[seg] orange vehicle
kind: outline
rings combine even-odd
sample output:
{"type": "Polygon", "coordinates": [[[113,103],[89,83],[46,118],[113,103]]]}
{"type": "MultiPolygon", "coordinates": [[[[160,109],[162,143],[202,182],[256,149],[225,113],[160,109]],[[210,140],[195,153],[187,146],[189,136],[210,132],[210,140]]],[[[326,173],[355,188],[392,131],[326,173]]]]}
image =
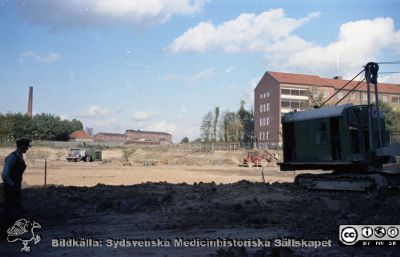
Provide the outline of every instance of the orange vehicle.
{"type": "Polygon", "coordinates": [[[243,159],[243,166],[248,167],[262,167],[271,166],[276,163],[278,159],[276,154],[273,154],[267,151],[260,152],[258,151],[250,151],[252,152],[248,152],[247,157],[243,159]]]}

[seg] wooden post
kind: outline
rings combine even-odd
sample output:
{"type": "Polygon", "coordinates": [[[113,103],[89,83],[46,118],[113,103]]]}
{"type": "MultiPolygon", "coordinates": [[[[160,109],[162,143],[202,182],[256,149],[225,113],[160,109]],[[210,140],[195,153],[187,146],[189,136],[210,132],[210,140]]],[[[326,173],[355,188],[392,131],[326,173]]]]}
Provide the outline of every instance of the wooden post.
{"type": "Polygon", "coordinates": [[[264,167],[262,170],[262,180],[264,184],[265,182],[264,171],[264,167]]]}
{"type": "Polygon", "coordinates": [[[46,189],[47,181],[47,157],[45,160],[45,165],[44,174],[45,172],[44,177],[44,186],[46,189]]]}

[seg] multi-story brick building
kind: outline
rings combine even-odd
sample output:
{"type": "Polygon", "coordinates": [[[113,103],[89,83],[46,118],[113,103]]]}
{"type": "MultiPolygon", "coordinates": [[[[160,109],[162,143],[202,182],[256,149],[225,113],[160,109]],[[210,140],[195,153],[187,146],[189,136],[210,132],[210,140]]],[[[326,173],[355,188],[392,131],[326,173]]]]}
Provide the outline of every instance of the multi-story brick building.
{"type": "Polygon", "coordinates": [[[161,144],[168,143],[166,144],[172,143],[172,135],[164,132],[143,131],[139,130],[126,130],[125,134],[127,137],[127,143],[140,144],[145,144],[145,142],[156,142],[157,144],[161,144]]]}
{"type": "MultiPolygon", "coordinates": [[[[344,80],[340,77],[336,77],[332,79],[322,78],[318,76],[277,72],[266,72],[258,84],[254,91],[254,134],[262,148],[273,145],[280,145],[282,141],[281,134],[281,116],[285,113],[296,110],[304,110],[310,108],[310,98],[311,94],[321,94],[327,99],[344,86],[347,86],[334,96],[329,103],[335,103],[341,99],[352,89],[358,84],[358,81],[353,81],[347,85],[348,80],[344,80]]],[[[378,83],[379,100],[391,104],[395,110],[400,110],[400,84],[378,83]]],[[[356,105],[363,104],[367,104],[367,86],[365,82],[358,86],[355,90],[342,100],[340,104],[351,103],[356,105]]],[[[371,101],[375,101],[373,92],[371,95],[371,101]]],[[[370,89],[373,90],[373,84],[370,89]]]]}
{"type": "Polygon", "coordinates": [[[126,130],[125,134],[111,133],[99,133],[94,136],[94,141],[111,142],[121,142],[127,144],[134,144],[151,145],[168,144],[172,144],[172,135],[164,132],[143,131],[139,130],[126,130]]]}

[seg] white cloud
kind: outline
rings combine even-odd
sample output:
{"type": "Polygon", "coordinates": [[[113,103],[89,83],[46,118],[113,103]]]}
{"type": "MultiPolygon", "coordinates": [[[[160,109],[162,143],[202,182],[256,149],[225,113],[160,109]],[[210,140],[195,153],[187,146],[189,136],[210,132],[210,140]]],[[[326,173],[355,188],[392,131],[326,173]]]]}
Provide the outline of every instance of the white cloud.
{"type": "Polygon", "coordinates": [[[92,119],[94,118],[88,119],[84,119],[83,122],[84,127],[90,127],[94,129],[95,133],[105,132],[108,133],[124,133],[127,128],[126,123],[125,123],[118,118],[114,117],[110,117],[106,119],[102,118],[98,118],[92,119]]]}
{"type": "Polygon", "coordinates": [[[215,73],[215,68],[213,67],[211,68],[207,68],[201,71],[196,74],[190,76],[178,75],[174,74],[170,74],[164,77],[165,80],[180,80],[192,83],[203,81],[212,77],[215,73]]]}
{"type": "Polygon", "coordinates": [[[134,113],[133,118],[135,120],[140,121],[144,121],[149,120],[155,117],[156,116],[155,113],[151,112],[142,111],[138,111],[134,113]]]}
{"type": "Polygon", "coordinates": [[[400,74],[398,73],[393,73],[395,74],[381,76],[381,75],[379,76],[378,81],[384,83],[391,83],[400,84],[400,74]]]}
{"type": "Polygon", "coordinates": [[[76,116],[87,118],[98,118],[112,115],[112,111],[109,110],[105,108],[95,105],[91,106],[86,110],[86,111],[79,115],[76,116]]]}
{"type": "Polygon", "coordinates": [[[226,68],[225,68],[224,72],[227,73],[229,73],[237,69],[237,67],[235,66],[230,66],[226,68]]]}
{"type": "Polygon", "coordinates": [[[20,54],[20,59],[22,63],[25,57],[26,58],[31,58],[39,62],[49,63],[57,61],[60,57],[61,55],[58,53],[50,53],[46,55],[43,56],[32,51],[26,51],[20,54]]]}
{"type": "Polygon", "coordinates": [[[202,22],[188,30],[174,40],[166,49],[171,53],[190,52],[203,52],[215,50],[222,50],[228,53],[239,52],[258,52],[263,54],[270,70],[315,73],[321,75],[341,75],[349,77],[361,70],[363,65],[370,61],[378,60],[382,53],[390,51],[394,54],[400,55],[400,30],[395,29],[393,19],[389,17],[355,21],[342,24],[338,33],[337,39],[327,45],[323,45],[308,41],[295,34],[296,30],[320,14],[317,12],[308,14],[306,17],[298,19],[287,17],[282,9],[273,9],[258,15],[250,13],[242,14],[235,19],[215,25],[210,21],[202,22]]]}
{"type": "Polygon", "coordinates": [[[287,17],[282,9],[273,9],[258,15],[251,13],[245,13],[233,20],[228,21],[216,26],[210,21],[202,22],[196,26],[191,28],[179,37],[175,39],[173,43],[166,49],[173,53],[193,51],[191,52],[204,52],[208,50],[221,49],[227,52],[252,51],[260,51],[275,41],[279,40],[288,36],[296,29],[313,18],[319,16],[319,12],[311,13],[307,16],[303,18],[297,19],[287,17]]]}
{"type": "Polygon", "coordinates": [[[95,129],[102,128],[110,128],[109,131],[114,129],[119,123],[118,119],[114,117],[110,117],[112,118],[104,119],[99,119],[95,120],[94,124],[95,129]]]}
{"type": "Polygon", "coordinates": [[[180,142],[184,137],[188,137],[190,141],[193,141],[200,137],[200,131],[199,127],[195,126],[197,127],[192,127],[178,131],[175,133],[177,134],[173,136],[175,137],[174,140],[176,142],[180,142]]]}
{"type": "Polygon", "coordinates": [[[144,130],[162,132],[168,132],[166,133],[174,134],[176,131],[176,124],[172,122],[162,121],[158,121],[160,122],[148,123],[142,123],[140,127],[144,128],[142,129],[144,130]]]}
{"type": "Polygon", "coordinates": [[[47,26],[54,29],[81,27],[88,27],[119,23],[127,23],[137,25],[164,23],[169,20],[172,15],[191,15],[201,10],[205,4],[206,0],[123,0],[116,1],[104,0],[82,0],[78,1],[64,0],[38,0],[32,1],[18,0],[18,8],[31,20],[39,24],[47,26]]]}
{"type": "Polygon", "coordinates": [[[192,77],[192,80],[195,81],[200,81],[205,80],[213,76],[215,71],[215,68],[208,68],[206,69],[205,69],[200,72],[192,77]]]}
{"type": "Polygon", "coordinates": [[[377,60],[382,52],[386,50],[398,50],[400,43],[399,31],[395,30],[392,18],[377,18],[372,20],[364,20],[346,23],[341,25],[338,40],[325,46],[316,45],[308,43],[303,40],[298,38],[288,42],[281,42],[280,46],[276,45],[276,49],[270,49],[266,52],[267,56],[272,56],[281,55],[281,58],[277,56],[276,60],[281,61],[285,60],[286,67],[290,69],[298,69],[306,64],[307,70],[317,72],[324,74],[329,73],[331,74],[337,72],[347,77],[361,70],[363,65],[372,60],[377,60]]]}
{"type": "Polygon", "coordinates": [[[244,93],[244,94],[242,97],[246,104],[247,105],[253,106],[254,104],[254,90],[258,84],[262,77],[257,77],[259,78],[254,78],[250,80],[248,88],[248,92],[244,93]]]}

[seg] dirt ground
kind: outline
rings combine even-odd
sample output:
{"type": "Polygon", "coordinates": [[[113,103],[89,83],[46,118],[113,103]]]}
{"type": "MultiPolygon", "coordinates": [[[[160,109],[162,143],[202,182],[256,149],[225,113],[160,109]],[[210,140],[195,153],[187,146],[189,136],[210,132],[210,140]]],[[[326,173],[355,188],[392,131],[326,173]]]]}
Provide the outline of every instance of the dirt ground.
{"type": "MultiPolygon", "coordinates": [[[[280,172],[277,167],[257,168],[238,167],[246,152],[234,151],[216,151],[212,153],[195,152],[179,149],[138,149],[125,161],[123,149],[103,150],[103,158],[108,162],[70,163],[65,161],[66,149],[34,147],[26,155],[27,168],[24,178],[23,201],[26,219],[39,222],[42,227],[36,231],[41,237],[41,241],[32,247],[32,253],[20,253],[21,243],[0,242],[0,256],[105,256],[274,256],[363,256],[398,256],[397,247],[343,247],[338,245],[339,224],[398,224],[400,209],[400,193],[391,191],[378,197],[374,193],[309,192],[292,184],[295,174],[291,172],[280,172]],[[327,247],[277,247],[275,239],[287,242],[291,240],[327,241],[327,247]],[[80,240],[86,242],[80,247],[56,247],[63,240],[80,240]],[[230,245],[199,245],[198,242],[208,242],[212,239],[221,242],[235,242],[235,248],[230,245]],[[47,161],[46,189],[44,185],[44,170],[46,157],[47,161]],[[145,244],[133,246],[129,240],[145,244]],[[101,242],[102,246],[94,247],[92,242],[101,242]],[[266,242],[262,248],[257,242],[266,242]],[[182,242],[188,242],[185,247],[182,242]]],[[[2,160],[12,148],[0,148],[0,159],[2,160]]]]}

